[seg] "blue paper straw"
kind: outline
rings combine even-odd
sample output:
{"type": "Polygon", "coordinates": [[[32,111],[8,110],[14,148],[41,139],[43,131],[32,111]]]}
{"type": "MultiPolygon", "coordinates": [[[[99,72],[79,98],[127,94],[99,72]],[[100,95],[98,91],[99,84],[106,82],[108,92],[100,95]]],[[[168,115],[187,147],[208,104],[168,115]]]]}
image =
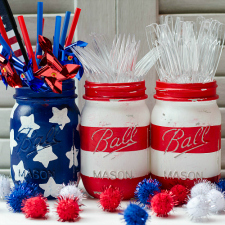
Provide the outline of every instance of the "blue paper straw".
{"type": "Polygon", "coordinates": [[[71,12],[70,11],[66,11],[66,12],[63,25],[61,36],[60,43],[61,46],[64,47],[66,36],[68,28],[70,17],[71,12]]]}
{"type": "Polygon", "coordinates": [[[60,34],[61,24],[61,16],[56,16],[55,27],[54,39],[53,44],[53,53],[58,60],[59,43],[60,34]]]}
{"type": "Polygon", "coordinates": [[[36,61],[39,66],[40,60],[41,59],[37,59],[37,55],[42,55],[42,50],[39,44],[38,37],[40,35],[42,35],[43,15],[43,2],[38,2],[37,5],[37,39],[36,54],[36,61]]]}
{"type": "Polygon", "coordinates": [[[2,45],[4,49],[7,53],[8,54],[10,54],[12,52],[14,54],[10,47],[4,39],[0,33],[0,44],[2,45]]]}

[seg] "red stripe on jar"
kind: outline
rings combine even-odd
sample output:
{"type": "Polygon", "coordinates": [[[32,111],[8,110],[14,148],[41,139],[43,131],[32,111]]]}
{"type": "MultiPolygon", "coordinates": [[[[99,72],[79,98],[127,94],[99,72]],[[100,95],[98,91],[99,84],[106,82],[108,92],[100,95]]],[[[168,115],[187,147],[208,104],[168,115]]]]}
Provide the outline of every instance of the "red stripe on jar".
{"type": "Polygon", "coordinates": [[[148,148],[150,145],[150,126],[138,127],[92,127],[80,126],[81,142],[81,149],[86,151],[99,152],[122,152],[142,150],[148,148]]]}
{"type": "Polygon", "coordinates": [[[196,127],[165,127],[151,124],[151,147],[155,150],[167,152],[180,153],[210,153],[218,151],[221,149],[221,125],[196,127]]]}
{"type": "Polygon", "coordinates": [[[124,200],[129,199],[134,197],[134,194],[137,184],[146,178],[147,180],[150,176],[150,174],[140,177],[130,179],[130,178],[125,179],[121,179],[117,178],[112,180],[113,179],[103,178],[102,177],[98,178],[85,176],[86,175],[81,174],[81,176],[82,180],[87,192],[92,196],[96,198],[100,198],[99,197],[104,188],[102,184],[106,187],[111,185],[118,188],[122,191],[124,200]]]}
{"type": "Polygon", "coordinates": [[[168,178],[157,176],[153,174],[151,174],[151,178],[153,179],[157,179],[162,185],[162,188],[165,189],[169,190],[174,186],[177,184],[183,185],[184,186],[189,189],[193,187],[197,181],[198,182],[204,180],[202,179],[207,180],[213,183],[216,182],[218,182],[221,176],[221,174],[219,174],[219,175],[207,178],[192,178],[194,179],[186,178],[188,179],[176,178],[168,177],[168,178]]]}

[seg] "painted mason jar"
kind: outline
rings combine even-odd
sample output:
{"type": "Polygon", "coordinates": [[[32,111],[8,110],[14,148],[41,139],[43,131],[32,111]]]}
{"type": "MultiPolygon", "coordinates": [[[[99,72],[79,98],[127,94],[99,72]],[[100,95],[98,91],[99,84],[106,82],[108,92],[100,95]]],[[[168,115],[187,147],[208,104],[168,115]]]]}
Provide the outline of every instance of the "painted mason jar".
{"type": "Polygon", "coordinates": [[[149,133],[150,127],[150,114],[148,108],[145,103],[147,96],[145,93],[145,81],[130,83],[95,83],[86,81],[85,86],[85,96],[84,94],[85,104],[81,116],[81,125],[80,129],[81,139],[81,175],[84,186],[90,195],[98,198],[104,187],[111,185],[119,188],[122,192],[125,200],[133,197],[136,185],[145,178],[149,178],[150,174],[150,137],[149,133]]]}
{"type": "Polygon", "coordinates": [[[168,83],[156,81],[156,93],[155,95],[156,103],[153,109],[151,119],[151,177],[157,179],[163,184],[163,188],[168,189],[178,183],[191,188],[197,180],[205,179],[214,182],[220,178],[221,168],[221,114],[216,102],[217,97],[216,90],[217,85],[215,81],[208,83],[180,84],[168,83]]]}
{"type": "Polygon", "coordinates": [[[66,184],[71,181],[76,181],[79,179],[80,163],[80,142],[78,128],[78,121],[79,111],[75,103],[76,94],[75,93],[75,85],[74,80],[63,81],[63,89],[62,94],[57,94],[52,92],[44,93],[38,93],[34,92],[28,88],[17,88],[14,97],[16,101],[11,113],[10,141],[11,155],[11,174],[14,182],[26,180],[38,183],[45,197],[51,198],[56,196],[62,183],[66,184]]]}

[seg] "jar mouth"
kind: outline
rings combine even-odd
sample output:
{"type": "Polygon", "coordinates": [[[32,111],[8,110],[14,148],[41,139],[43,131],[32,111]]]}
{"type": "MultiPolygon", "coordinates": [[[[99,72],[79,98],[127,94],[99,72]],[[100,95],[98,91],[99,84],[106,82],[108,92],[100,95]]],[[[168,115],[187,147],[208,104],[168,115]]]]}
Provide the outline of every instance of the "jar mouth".
{"type": "Polygon", "coordinates": [[[145,85],[145,81],[134,82],[126,83],[98,83],[87,81],[85,81],[85,86],[84,84],[85,90],[85,95],[82,97],[87,100],[104,101],[116,100],[121,101],[138,100],[142,100],[147,98],[148,97],[145,93],[146,88],[145,85]]]}
{"type": "Polygon", "coordinates": [[[158,79],[156,82],[156,88],[155,86],[156,93],[154,96],[155,99],[167,101],[191,101],[189,102],[198,101],[209,101],[218,99],[219,97],[216,93],[217,84],[215,80],[211,82],[205,83],[190,83],[180,84],[174,83],[162,82],[158,79]]]}
{"type": "Polygon", "coordinates": [[[75,93],[75,89],[76,89],[75,85],[75,81],[73,79],[69,79],[62,82],[62,94],[58,94],[51,91],[45,92],[35,92],[28,87],[16,88],[15,90],[14,99],[28,100],[31,99],[40,99],[38,100],[45,99],[50,99],[69,98],[76,98],[77,96],[75,93]]]}

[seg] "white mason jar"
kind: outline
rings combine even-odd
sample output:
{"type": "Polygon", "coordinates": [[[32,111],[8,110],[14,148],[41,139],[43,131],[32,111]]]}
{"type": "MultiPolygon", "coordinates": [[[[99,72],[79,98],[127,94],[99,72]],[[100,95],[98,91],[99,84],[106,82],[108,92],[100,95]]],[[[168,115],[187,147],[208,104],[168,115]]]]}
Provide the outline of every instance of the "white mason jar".
{"type": "Polygon", "coordinates": [[[156,103],[153,109],[151,119],[151,177],[158,180],[162,183],[162,187],[168,189],[178,183],[191,188],[197,180],[206,179],[212,182],[217,182],[220,177],[221,169],[221,114],[216,102],[217,97],[216,90],[217,85],[215,81],[209,83],[181,84],[168,83],[157,81],[156,84],[156,96],[155,94],[156,103]]]}
{"type": "Polygon", "coordinates": [[[145,82],[121,83],[95,83],[86,81],[85,86],[85,96],[84,94],[85,104],[81,116],[81,125],[80,129],[81,141],[81,176],[85,187],[88,193],[93,196],[98,198],[104,187],[111,185],[118,188],[122,191],[124,199],[132,198],[137,184],[145,178],[150,178],[150,113],[145,103],[147,96],[145,93],[145,82]]]}

